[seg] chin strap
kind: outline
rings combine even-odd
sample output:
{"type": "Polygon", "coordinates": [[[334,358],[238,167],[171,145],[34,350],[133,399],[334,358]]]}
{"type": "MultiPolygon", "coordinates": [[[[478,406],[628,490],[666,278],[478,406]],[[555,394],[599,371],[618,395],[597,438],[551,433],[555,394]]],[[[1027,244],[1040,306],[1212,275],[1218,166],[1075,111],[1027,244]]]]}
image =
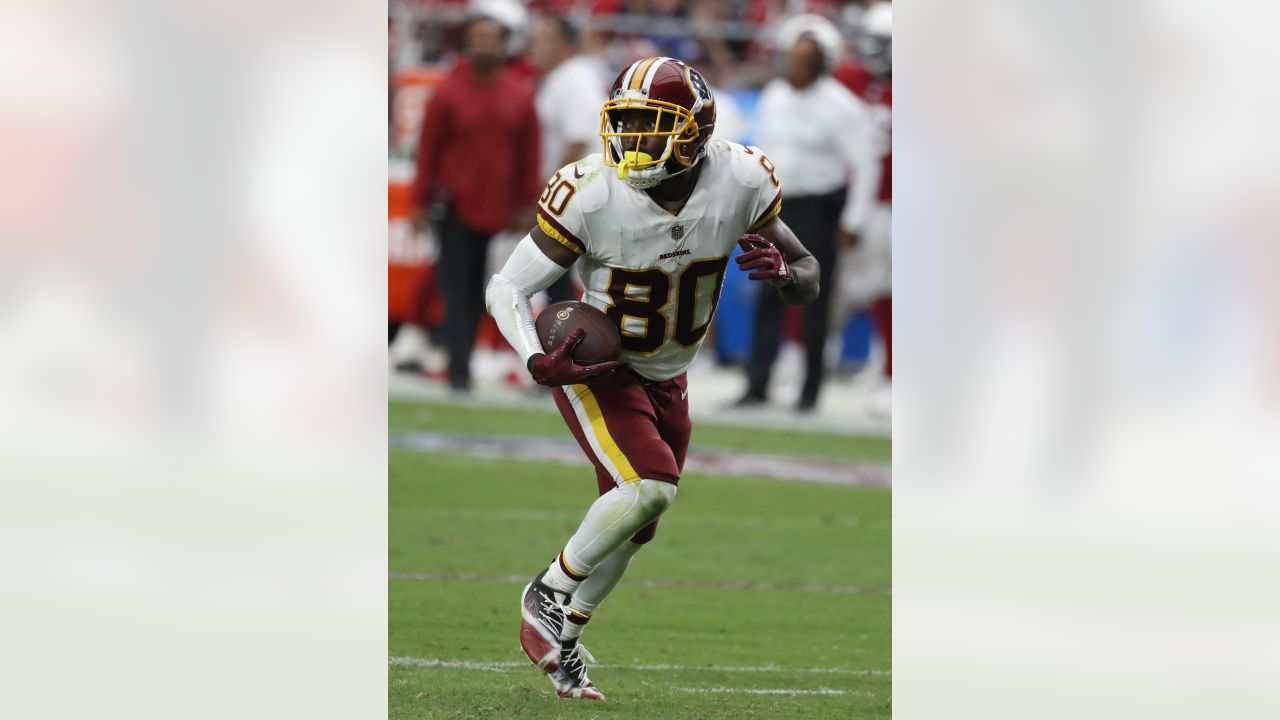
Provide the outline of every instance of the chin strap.
{"type": "Polygon", "coordinates": [[[697,164],[696,161],[693,165],[685,166],[673,173],[667,171],[665,164],[636,170],[629,167],[625,175],[622,171],[622,163],[619,164],[619,178],[623,179],[634,188],[643,190],[652,188],[665,181],[679,176],[695,168],[697,164]],[[656,171],[652,174],[645,173],[651,170],[656,171]]]}
{"type": "Polygon", "coordinates": [[[680,170],[674,173],[667,174],[667,178],[673,178],[690,171],[696,166],[696,161],[695,163],[684,167],[680,170]]]}

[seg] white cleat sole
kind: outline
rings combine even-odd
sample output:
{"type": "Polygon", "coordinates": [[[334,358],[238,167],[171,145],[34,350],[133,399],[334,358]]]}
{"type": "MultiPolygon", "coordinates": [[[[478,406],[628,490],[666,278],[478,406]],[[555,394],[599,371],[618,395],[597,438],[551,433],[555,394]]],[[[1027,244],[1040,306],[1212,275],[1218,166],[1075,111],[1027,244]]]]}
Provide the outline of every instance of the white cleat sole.
{"type": "Polygon", "coordinates": [[[559,698],[570,699],[604,700],[605,696],[597,689],[593,686],[581,687],[575,687],[557,682],[553,675],[550,679],[554,687],[559,698]]]}

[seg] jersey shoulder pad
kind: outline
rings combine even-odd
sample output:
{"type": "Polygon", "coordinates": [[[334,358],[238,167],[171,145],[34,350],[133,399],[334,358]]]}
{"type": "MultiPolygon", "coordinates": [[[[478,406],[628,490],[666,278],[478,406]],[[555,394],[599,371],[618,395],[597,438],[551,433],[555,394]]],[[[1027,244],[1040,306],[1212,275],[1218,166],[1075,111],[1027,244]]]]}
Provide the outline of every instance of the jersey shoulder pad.
{"type": "Polygon", "coordinates": [[[608,199],[610,190],[606,175],[613,170],[605,166],[601,153],[595,153],[565,167],[565,176],[571,178],[580,195],[580,211],[586,214],[595,212],[604,207],[608,199]]]}
{"type": "Polygon", "coordinates": [[[724,143],[724,158],[731,171],[736,182],[749,189],[757,190],[767,187],[777,187],[776,175],[773,165],[759,148],[752,146],[747,146],[728,141],[719,141],[724,143]]]}
{"type": "Polygon", "coordinates": [[[603,165],[601,155],[597,153],[565,166],[550,178],[539,199],[537,217],[537,223],[542,231],[578,254],[585,254],[590,238],[589,219],[604,207],[608,199],[609,189],[604,173],[610,169],[603,165]]]}
{"type": "Polygon", "coordinates": [[[560,215],[572,208],[576,214],[587,215],[602,208],[608,199],[609,189],[605,175],[610,169],[605,166],[600,153],[595,153],[565,166],[556,172],[549,180],[539,201],[540,205],[554,210],[556,215],[560,215]]]}

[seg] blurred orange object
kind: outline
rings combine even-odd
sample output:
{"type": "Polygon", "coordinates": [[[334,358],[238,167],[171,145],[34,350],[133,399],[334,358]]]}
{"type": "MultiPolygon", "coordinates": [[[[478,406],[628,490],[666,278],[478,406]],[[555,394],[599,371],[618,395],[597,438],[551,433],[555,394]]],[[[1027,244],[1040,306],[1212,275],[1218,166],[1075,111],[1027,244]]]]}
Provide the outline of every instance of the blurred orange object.
{"type": "Polygon", "coordinates": [[[425,242],[414,233],[410,217],[410,201],[413,184],[402,179],[391,178],[388,185],[389,217],[388,224],[389,242],[388,265],[388,313],[390,321],[430,326],[438,323],[442,312],[439,301],[434,299],[434,269],[431,254],[425,242]]]}
{"type": "Polygon", "coordinates": [[[388,183],[389,237],[388,270],[388,315],[391,322],[405,322],[427,327],[440,324],[443,314],[443,306],[436,288],[434,272],[434,254],[428,244],[416,235],[411,222],[413,177],[413,160],[427,102],[447,72],[443,67],[412,67],[397,73],[393,79],[395,93],[392,111],[389,144],[391,170],[388,183]]]}
{"type": "Polygon", "coordinates": [[[393,77],[394,93],[391,122],[390,143],[392,154],[412,157],[416,151],[416,145],[420,136],[427,103],[448,72],[446,67],[420,66],[403,69],[393,77]]]}

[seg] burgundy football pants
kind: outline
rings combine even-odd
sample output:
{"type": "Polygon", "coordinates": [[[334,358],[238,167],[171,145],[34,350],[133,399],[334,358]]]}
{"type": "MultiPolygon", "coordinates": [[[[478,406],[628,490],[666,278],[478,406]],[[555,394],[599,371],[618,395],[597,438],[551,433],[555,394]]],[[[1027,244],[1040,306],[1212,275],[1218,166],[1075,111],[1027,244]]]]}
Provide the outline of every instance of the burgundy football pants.
{"type": "MultiPolygon", "coordinates": [[[[590,378],[584,383],[554,388],[553,395],[564,419],[585,454],[595,467],[600,496],[624,483],[643,479],[658,480],[677,484],[684,462],[692,427],[688,416],[687,379],[684,373],[668,381],[648,381],[626,367],[604,377],[590,378]]],[[[655,520],[631,538],[638,544],[653,539],[659,521],[655,520]]]]}

